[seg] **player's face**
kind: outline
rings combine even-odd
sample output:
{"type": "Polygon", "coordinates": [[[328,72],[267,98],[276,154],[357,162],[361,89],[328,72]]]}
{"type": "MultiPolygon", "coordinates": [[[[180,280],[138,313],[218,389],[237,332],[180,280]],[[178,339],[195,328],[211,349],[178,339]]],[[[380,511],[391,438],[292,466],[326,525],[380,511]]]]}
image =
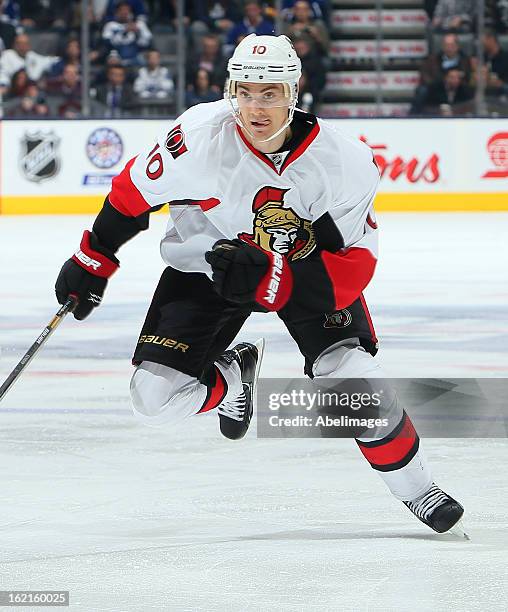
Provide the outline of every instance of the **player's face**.
{"type": "Polygon", "coordinates": [[[247,129],[259,140],[267,139],[280,129],[287,119],[290,100],[285,94],[283,83],[269,84],[237,83],[237,99],[242,120],[247,129]]]}

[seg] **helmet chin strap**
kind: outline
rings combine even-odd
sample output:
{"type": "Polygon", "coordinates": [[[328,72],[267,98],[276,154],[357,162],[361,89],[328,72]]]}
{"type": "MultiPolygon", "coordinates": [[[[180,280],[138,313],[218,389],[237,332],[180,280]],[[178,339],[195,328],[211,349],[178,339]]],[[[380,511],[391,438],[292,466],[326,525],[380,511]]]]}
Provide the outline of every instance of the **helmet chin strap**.
{"type": "Polygon", "coordinates": [[[294,106],[290,107],[288,117],[282,126],[272,135],[266,139],[260,140],[245,126],[242,120],[240,111],[235,110],[234,106],[231,104],[235,118],[237,123],[249,136],[253,140],[260,143],[265,143],[271,141],[281,134],[285,130],[288,128],[292,121],[294,112],[294,106]]]}

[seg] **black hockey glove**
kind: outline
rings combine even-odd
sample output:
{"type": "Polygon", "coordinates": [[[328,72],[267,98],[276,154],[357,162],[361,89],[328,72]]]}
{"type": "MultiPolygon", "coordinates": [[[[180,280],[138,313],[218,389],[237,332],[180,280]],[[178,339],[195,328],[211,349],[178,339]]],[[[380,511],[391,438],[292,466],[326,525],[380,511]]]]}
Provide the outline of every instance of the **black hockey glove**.
{"type": "Polygon", "coordinates": [[[267,310],[274,311],[278,310],[284,306],[290,297],[292,289],[292,274],[285,257],[277,253],[267,252],[258,247],[237,239],[231,241],[227,240],[220,240],[214,244],[211,251],[206,252],[205,258],[212,268],[212,279],[216,290],[224,299],[243,304],[255,302],[267,310]]]}
{"type": "Polygon", "coordinates": [[[72,258],[65,262],[56,280],[55,289],[57,299],[60,304],[65,303],[69,296],[77,296],[78,304],[73,312],[75,318],[81,320],[87,317],[94,307],[99,306],[109,278],[119,267],[119,261],[112,252],[102,246],[93,232],[85,231],[79,248],[72,258]]]}

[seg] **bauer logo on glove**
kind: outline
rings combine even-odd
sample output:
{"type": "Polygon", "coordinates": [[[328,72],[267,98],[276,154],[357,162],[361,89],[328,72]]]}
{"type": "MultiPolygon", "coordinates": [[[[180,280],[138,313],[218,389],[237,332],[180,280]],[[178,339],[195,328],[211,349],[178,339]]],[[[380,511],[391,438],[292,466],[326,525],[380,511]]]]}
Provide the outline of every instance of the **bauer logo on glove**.
{"type": "Polygon", "coordinates": [[[212,268],[212,278],[216,291],[226,300],[246,304],[254,302],[271,311],[278,311],[288,302],[292,289],[292,274],[289,266],[285,258],[277,253],[268,252],[240,240],[220,240],[214,244],[213,248],[205,254],[205,258],[212,268]]]}
{"type": "Polygon", "coordinates": [[[64,304],[70,295],[76,296],[78,303],[73,312],[74,317],[79,320],[86,318],[91,312],[93,308],[100,305],[109,277],[119,268],[119,262],[114,253],[100,244],[98,238],[93,232],[85,231],[79,248],[73,256],[65,262],[56,281],[55,290],[58,302],[64,304]]]}

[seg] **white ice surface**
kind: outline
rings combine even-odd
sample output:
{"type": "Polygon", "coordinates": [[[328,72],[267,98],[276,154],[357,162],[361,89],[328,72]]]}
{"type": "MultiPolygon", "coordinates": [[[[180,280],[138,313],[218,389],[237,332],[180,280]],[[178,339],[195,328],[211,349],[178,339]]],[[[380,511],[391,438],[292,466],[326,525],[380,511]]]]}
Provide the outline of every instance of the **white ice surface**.
{"type": "MultiPolygon", "coordinates": [[[[166,218],[156,215],[149,230],[121,250],[122,269],[111,282],[102,307],[81,324],[68,317],[0,406],[0,483],[2,494],[0,522],[0,589],[69,589],[72,611],[281,611],[508,610],[507,445],[504,439],[436,439],[424,441],[438,483],[465,505],[470,542],[431,532],[390,495],[350,440],[257,440],[254,427],[243,441],[234,443],[220,437],[214,413],[193,418],[177,429],[143,427],[131,417],[128,396],[131,353],[162,265],[158,257],[158,239],[166,218]]],[[[438,215],[379,215],[382,232],[381,261],[367,297],[381,344],[379,357],[390,376],[484,377],[507,376],[508,214],[438,215]]],[[[52,285],[62,263],[73,251],[90,217],[0,217],[0,380],[4,379],[56,310],[52,285]]],[[[252,340],[263,334],[268,341],[263,376],[301,376],[303,361],[275,315],[255,315],[248,321],[240,337],[252,340]]]]}

